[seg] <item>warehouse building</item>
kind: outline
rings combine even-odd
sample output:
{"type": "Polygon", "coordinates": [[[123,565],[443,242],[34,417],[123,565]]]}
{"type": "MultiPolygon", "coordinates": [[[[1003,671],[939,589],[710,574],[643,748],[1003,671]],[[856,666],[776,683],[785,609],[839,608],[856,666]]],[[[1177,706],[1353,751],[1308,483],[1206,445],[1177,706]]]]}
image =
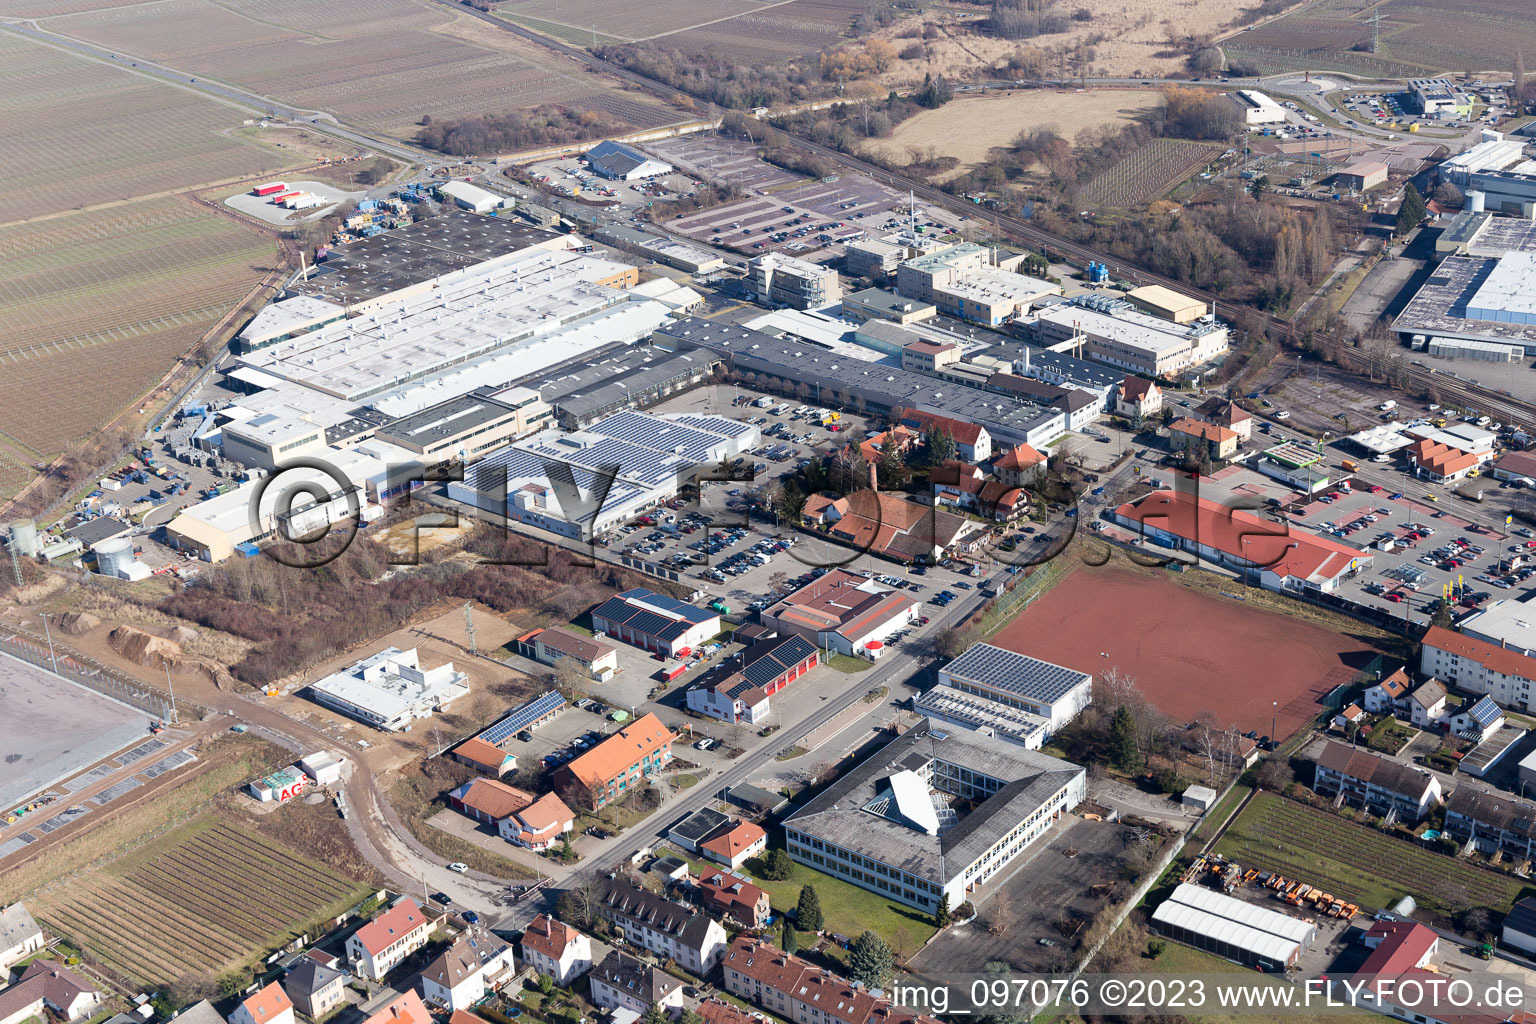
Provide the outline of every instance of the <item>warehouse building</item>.
{"type": "Polygon", "coordinates": [[[760,435],[754,426],[714,416],[686,415],[664,418],[637,412],[620,412],[574,432],[543,431],[492,453],[465,471],[463,480],[448,483],[448,497],[497,518],[583,541],[608,533],[644,512],[674,499],[682,486],[729,458],[757,445],[760,435]]]}
{"type": "Polygon", "coordinates": [[[1495,600],[1457,622],[1457,630],[1463,635],[1524,656],[1536,656],[1536,607],[1529,594],[1524,597],[1495,600]]]}
{"type": "Polygon", "coordinates": [[[940,729],[927,718],[852,767],[785,821],[786,848],[793,860],[932,914],[946,898],[953,908],[1016,860],[1058,819],[1085,799],[1086,775],[1081,767],[995,738],[960,729],[940,729]]]}
{"type": "Polygon", "coordinates": [[[649,156],[625,143],[606,139],[590,149],[583,155],[594,173],[609,179],[631,181],[673,172],[672,165],[649,156]]]}
{"type": "Polygon", "coordinates": [[[705,349],[672,354],[661,350],[636,346],[600,362],[573,366],[556,378],[540,383],[541,395],[553,407],[557,423],[568,430],[576,430],[623,410],[655,403],[709,380],[723,360],[705,349]]]}
{"type": "Polygon", "coordinates": [[[820,650],[804,637],[790,634],[759,640],[740,652],[711,667],[706,674],[690,684],[686,692],[686,705],[691,710],[722,721],[755,725],[766,722],[771,711],[770,698],[820,664],[820,650]]]}
{"type": "Polygon", "coordinates": [[[864,651],[870,641],[881,641],[910,624],[920,615],[918,603],[903,592],[843,569],[834,569],[763,610],[761,617],[762,624],[782,635],[800,636],[822,650],[850,655],[864,651]]]}
{"type": "Polygon", "coordinates": [[[867,288],[845,295],[842,301],[842,314],[869,320],[884,320],[903,325],[929,319],[936,315],[937,309],[934,305],[907,298],[887,290],[876,288],[867,288]]]}
{"type": "Polygon", "coordinates": [[[455,670],[451,662],[431,669],[422,668],[416,648],[406,650],[390,647],[310,684],[309,695],[318,703],[385,731],[401,731],[413,721],[443,710],[470,691],[465,673],[455,670]]]}
{"type": "Polygon", "coordinates": [[[1279,972],[1295,966],[1300,955],[1316,939],[1316,928],[1307,922],[1188,883],[1181,883],[1170,897],[1158,906],[1151,917],[1155,928],[1172,938],[1235,962],[1273,972],[1279,972]]]}
{"type": "Polygon", "coordinates": [[[1093,679],[1089,674],[1049,663],[987,643],[974,646],[939,670],[938,683],[943,686],[1037,716],[1046,722],[1044,742],[1075,718],[1091,702],[1093,679]]]}
{"type": "Polygon", "coordinates": [[[518,638],[517,642],[520,652],[544,664],[554,666],[568,660],[580,667],[590,679],[601,682],[609,682],[618,670],[617,648],[588,637],[583,637],[567,630],[556,627],[535,630],[518,638]]]}
{"type": "Polygon", "coordinates": [[[718,614],[642,588],[633,588],[606,600],[591,612],[593,627],[599,633],[671,658],[685,657],[693,650],[720,633],[720,618],[718,614]]]}
{"type": "Polygon", "coordinates": [[[1336,186],[1342,190],[1353,192],[1362,193],[1386,183],[1389,171],[1388,165],[1380,160],[1360,159],[1350,164],[1336,174],[1335,178],[1336,186]]]}
{"type": "Polygon", "coordinates": [[[416,453],[425,465],[451,461],[469,462],[510,441],[549,427],[554,412],[535,391],[520,387],[501,389],[487,387],[392,421],[378,430],[376,437],[416,453]]]}
{"type": "Polygon", "coordinates": [[[298,335],[344,318],[348,314],[344,307],[314,296],[301,294],[269,304],[259,311],[240,331],[233,343],[234,352],[248,352],[298,335]]]}
{"type": "Polygon", "coordinates": [[[1536,352],[1536,252],[1510,252],[1498,258],[1450,257],[1443,259],[1393,323],[1393,329],[1413,348],[1423,350],[1436,340],[1483,342],[1502,346],[1520,355],[1536,352]]]}
{"type": "Polygon", "coordinates": [[[279,463],[301,457],[317,455],[327,447],[325,428],[303,419],[275,414],[263,414],[248,419],[227,423],[221,431],[225,457],[249,468],[274,469],[279,463]]]}
{"type": "Polygon", "coordinates": [[[897,270],[897,289],[901,295],[921,302],[932,303],[941,311],[965,320],[994,327],[1022,316],[1044,297],[1062,294],[1061,286],[1016,272],[1026,256],[966,242],[951,249],[907,260],[897,270]]]}
{"type": "Polygon", "coordinates": [[[1286,110],[1264,93],[1252,90],[1241,90],[1234,94],[1243,115],[1245,124],[1251,125],[1274,124],[1283,124],[1286,120],[1286,110]]]}
{"type": "Polygon", "coordinates": [[[1066,431],[1064,413],[1012,398],[862,359],[852,359],[808,342],[776,339],[745,327],[690,317],[664,326],[657,333],[657,340],[666,339],[677,345],[707,349],[721,354],[738,373],[766,375],[796,385],[804,383],[818,404],[862,405],[874,415],[900,410],[941,416],[983,427],[993,440],[1009,444],[1028,443],[1040,449],[1066,431]]]}
{"type": "Polygon", "coordinates": [[[1091,361],[1078,358],[1066,352],[1034,348],[1026,344],[1023,348],[1022,357],[1015,367],[1019,374],[1063,387],[1080,390],[1099,397],[1107,405],[1120,386],[1127,378],[1125,373],[1091,361]]]}
{"type": "Polygon", "coordinates": [[[1228,350],[1229,332],[1226,326],[1208,318],[1180,324],[1138,311],[1130,302],[1103,295],[1091,295],[1039,308],[1032,330],[1036,343],[1064,351],[1079,349],[1097,361],[1150,378],[1170,378],[1201,366],[1228,350]]]}
{"type": "Polygon", "coordinates": [[[504,197],[468,182],[450,180],[439,186],[438,190],[445,200],[453,202],[461,208],[480,214],[484,214],[501,208],[507,201],[504,197]]]}
{"type": "Polygon", "coordinates": [[[1464,152],[1449,157],[1438,167],[1441,179],[1464,189],[1471,185],[1471,174],[1504,171],[1521,162],[1524,158],[1525,140],[1509,137],[1497,131],[1485,129],[1481,133],[1481,141],[1464,152]]]}
{"type": "Polygon", "coordinates": [[[1504,171],[1485,171],[1471,173],[1468,177],[1468,202],[1475,205],[1478,199],[1486,210],[1497,211],[1528,219],[1536,214],[1536,161],[1526,160],[1504,171]]]}
{"type": "Polygon", "coordinates": [[[1126,300],[1143,312],[1177,324],[1188,324],[1207,316],[1211,308],[1204,301],[1187,296],[1160,285],[1148,285],[1133,289],[1125,294],[1126,300]]]}
{"type": "Polygon", "coordinates": [[[837,272],[829,267],[777,253],[770,253],[753,259],[748,269],[747,283],[751,292],[750,297],[766,306],[785,306],[802,310],[819,309],[841,302],[843,295],[837,272]]]}

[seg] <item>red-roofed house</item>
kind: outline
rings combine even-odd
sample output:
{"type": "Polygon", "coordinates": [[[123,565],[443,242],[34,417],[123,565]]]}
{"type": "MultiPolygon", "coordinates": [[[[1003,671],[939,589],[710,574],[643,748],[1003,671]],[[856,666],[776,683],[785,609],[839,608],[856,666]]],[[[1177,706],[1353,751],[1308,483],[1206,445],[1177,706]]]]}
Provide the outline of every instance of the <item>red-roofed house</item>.
{"type": "Polygon", "coordinates": [[[479,737],[474,737],[465,741],[455,748],[451,756],[456,760],[486,774],[499,777],[517,768],[516,756],[479,737]]]}
{"type": "Polygon", "coordinates": [[[1006,522],[1028,512],[1032,506],[1026,490],[996,481],[988,481],[982,488],[978,496],[977,508],[980,513],[1000,522],[1006,522]]]}
{"type": "Polygon", "coordinates": [[[1406,709],[1406,702],[1412,685],[1405,668],[1399,669],[1366,690],[1363,696],[1363,703],[1366,710],[1375,714],[1395,713],[1406,709]]]}
{"type": "Polygon", "coordinates": [[[1251,440],[1253,425],[1253,416],[1231,400],[1213,396],[1192,411],[1193,418],[1227,428],[1236,434],[1242,441],[1251,440]]]}
{"type": "Polygon", "coordinates": [[[1462,479],[1483,462],[1492,457],[1493,452],[1479,453],[1467,452],[1426,438],[1416,442],[1406,451],[1416,476],[1442,482],[1451,482],[1462,479]]]}
{"type": "Polygon", "coordinates": [[[228,1017],[229,1024],[294,1024],[294,1005],[280,983],[272,982],[238,1004],[228,1017]]]}
{"type": "Polygon", "coordinates": [[[934,467],[930,472],[929,479],[933,503],[938,506],[946,506],[970,510],[975,508],[985,481],[985,474],[977,467],[957,459],[949,459],[934,467]]]}
{"type": "Polygon", "coordinates": [[[831,536],[857,549],[899,561],[910,562],[920,559],[932,564],[944,557],[963,535],[973,531],[973,524],[967,519],[942,510],[907,501],[898,496],[871,490],[861,490],[834,501],[822,518],[833,521],[829,531],[831,536]]]}
{"type": "Polygon", "coordinates": [[[1489,695],[1499,705],[1530,710],[1531,705],[1531,686],[1536,683],[1536,659],[1516,651],[1441,627],[1431,626],[1421,642],[1421,672],[1472,693],[1489,695]]]}
{"type": "Polygon", "coordinates": [[[716,997],[711,997],[697,1004],[696,1011],[706,1024],[761,1024],[760,1019],[750,1012],[716,997]]]}
{"type": "Polygon", "coordinates": [[[561,842],[563,836],[573,829],[574,814],[558,795],[552,792],[539,797],[531,803],[513,812],[498,822],[498,833],[505,839],[515,845],[538,851],[546,850],[561,842]]]}
{"type": "Polygon", "coordinates": [[[531,922],[522,937],[521,945],[524,964],[540,974],[548,974],[560,987],[568,987],[573,980],[589,971],[593,965],[591,940],[585,934],[562,922],[542,914],[531,922]]]}
{"type": "Polygon", "coordinates": [[[904,426],[898,425],[871,437],[860,443],[860,450],[866,462],[874,466],[887,448],[893,447],[896,452],[903,453],[913,446],[918,435],[904,426]]]}
{"type": "Polygon", "coordinates": [[[801,636],[818,648],[851,655],[862,652],[869,641],[880,641],[919,618],[919,607],[914,599],[902,592],[846,570],[834,569],[761,612],[762,624],[779,634],[801,636]]]}
{"type": "Polygon", "coordinates": [[[431,1015],[420,996],[414,989],[410,989],[400,996],[366,1019],[362,1024],[434,1024],[431,1015]]]}
{"type": "Polygon", "coordinates": [[[360,928],[346,942],[347,957],[355,972],[371,980],[380,981],[403,959],[427,943],[433,927],[411,897],[402,897],[391,908],[360,928]]]}
{"type": "Polygon", "coordinates": [[[739,876],[716,870],[703,872],[697,885],[705,908],[723,917],[728,917],[749,928],[764,927],[771,912],[769,895],[765,891],[739,876]]]}
{"type": "MultiPolygon", "coordinates": [[[[1405,920],[1375,922],[1366,933],[1363,943],[1372,950],[1355,974],[1365,980],[1365,990],[1360,992],[1359,1001],[1385,1014],[1407,1020],[1440,1020],[1449,1023],[1457,1018],[1441,1014],[1423,1015],[1427,1007],[1406,1008],[1394,998],[1397,987],[1407,976],[1428,980],[1434,976],[1426,967],[1438,950],[1439,936],[1425,925],[1405,920]]],[[[1454,1010],[1459,1015],[1476,1008],[1463,1005],[1454,1010]]]]}
{"type": "Polygon", "coordinates": [[[512,814],[530,805],[534,800],[534,795],[494,779],[476,778],[449,792],[449,803],[453,808],[483,824],[494,826],[512,814]]]}
{"type": "Polygon", "coordinates": [[[1203,451],[1213,459],[1226,459],[1235,453],[1240,438],[1236,432],[1221,425],[1186,417],[1174,421],[1168,426],[1169,446],[1175,450],[1192,450],[1196,453],[1203,451]]]}
{"type": "Polygon", "coordinates": [[[1370,554],[1318,535],[1290,532],[1285,526],[1186,492],[1157,491],[1115,509],[1110,518],[1156,545],[1188,551],[1232,570],[1247,570],[1265,589],[1334,591],[1348,572],[1370,565],[1370,554]]]}
{"type": "Polygon", "coordinates": [[[978,424],[937,415],[908,410],[901,421],[904,425],[922,432],[926,439],[927,434],[940,430],[947,432],[954,440],[958,456],[968,462],[976,463],[986,461],[992,453],[992,439],[985,428],[978,424]]]}
{"type": "Polygon", "coordinates": [[[1047,461],[1044,455],[1026,443],[1021,443],[1001,455],[992,465],[992,473],[1003,483],[1012,487],[1023,487],[1032,483],[1045,472],[1047,461]]]}
{"type": "Polygon", "coordinates": [[[737,869],[746,861],[762,852],[766,847],[766,832],[759,826],[750,822],[738,822],[732,825],[723,827],[698,845],[704,856],[733,870],[737,869]]]}
{"type": "Polygon", "coordinates": [[[1116,390],[1114,398],[1116,414],[1132,420],[1138,416],[1145,418],[1153,416],[1160,412],[1163,404],[1162,392],[1152,380],[1129,374],[1116,390]]]}
{"type": "Polygon", "coordinates": [[[751,1002],[779,1018],[797,1024],[937,1024],[934,1018],[911,1014],[874,995],[869,990],[743,933],[733,940],[722,962],[725,990],[751,1002]]]}

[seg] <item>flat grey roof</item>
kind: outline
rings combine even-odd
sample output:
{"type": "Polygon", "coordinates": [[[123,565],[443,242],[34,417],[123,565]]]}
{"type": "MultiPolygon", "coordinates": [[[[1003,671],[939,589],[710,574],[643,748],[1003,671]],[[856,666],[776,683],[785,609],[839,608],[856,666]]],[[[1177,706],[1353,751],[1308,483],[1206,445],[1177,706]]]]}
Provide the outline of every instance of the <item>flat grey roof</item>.
{"type": "Polygon", "coordinates": [[[1010,693],[1048,704],[1060,699],[1075,688],[1091,678],[1088,674],[984,643],[974,646],[943,668],[942,672],[953,678],[979,684],[1001,692],[1010,693]]]}
{"type": "Polygon", "coordinates": [[[478,391],[458,397],[388,423],[380,432],[386,435],[425,445],[451,437],[484,424],[492,423],[516,412],[515,408],[478,391]]]}
{"type": "Polygon", "coordinates": [[[1466,315],[1468,305],[1501,262],[1498,258],[1449,256],[1443,260],[1393,323],[1393,330],[1402,333],[1420,333],[1432,336],[1536,346],[1536,324],[1527,324],[1470,319],[1466,315]]]}

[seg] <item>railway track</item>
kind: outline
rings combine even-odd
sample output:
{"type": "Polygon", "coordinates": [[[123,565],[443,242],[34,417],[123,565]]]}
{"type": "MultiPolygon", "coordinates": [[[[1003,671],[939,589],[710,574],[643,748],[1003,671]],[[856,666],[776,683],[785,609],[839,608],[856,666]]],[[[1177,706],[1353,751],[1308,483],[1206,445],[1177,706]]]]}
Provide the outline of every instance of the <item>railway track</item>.
{"type": "MultiPolygon", "coordinates": [[[[1224,300],[1216,294],[1140,268],[1128,266],[1113,255],[1041,229],[1020,218],[997,214],[987,217],[1008,237],[1085,266],[1090,261],[1103,263],[1137,284],[1158,284],[1204,300],[1217,309],[1224,300]]],[[[760,137],[801,149],[918,197],[937,207],[968,217],[976,215],[979,207],[920,180],[882,168],[861,159],[779,129],[765,122],[760,137]]],[[[437,0],[461,14],[468,14],[528,41],[574,60],[593,70],[612,76],[673,103],[696,108],[700,102],[684,91],[635,73],[593,54],[450,0],[437,0]]],[[[1435,389],[1459,404],[1526,425],[1536,424],[1536,404],[1440,373],[1430,373],[1413,368],[1406,376],[1422,387],[1435,389]]],[[[1265,332],[1276,341],[1294,339],[1296,329],[1291,320],[1268,313],[1260,314],[1265,332]]],[[[712,119],[717,109],[711,103],[708,113],[712,119]]]]}

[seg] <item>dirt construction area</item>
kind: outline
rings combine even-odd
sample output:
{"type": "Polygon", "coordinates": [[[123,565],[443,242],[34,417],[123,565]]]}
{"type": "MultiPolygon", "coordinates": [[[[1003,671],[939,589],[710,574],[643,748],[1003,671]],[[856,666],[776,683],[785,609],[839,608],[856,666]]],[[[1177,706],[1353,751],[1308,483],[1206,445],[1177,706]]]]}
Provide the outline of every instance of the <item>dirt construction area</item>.
{"type": "MultiPolygon", "coordinates": [[[[1348,681],[1378,653],[1360,640],[1277,613],[1246,606],[1242,600],[1205,594],[1153,574],[1108,567],[1073,571],[992,639],[997,645],[1100,677],[1112,667],[1133,677],[1149,702],[1175,721],[1187,723],[1208,712],[1221,724],[1269,735],[1281,740],[1308,724],[1321,710],[1317,700],[1336,686],[1348,681]]],[[[1241,596],[1241,585],[1233,583],[1233,593],[1241,596]]]]}
{"type": "Polygon", "coordinates": [[[938,109],[921,112],[898,125],[892,137],[870,144],[864,149],[890,159],[903,160],[911,150],[936,149],[940,154],[957,157],[963,167],[985,161],[991,148],[1009,145],[1022,132],[1051,126],[1064,137],[1072,140],[1080,131],[1106,125],[1123,125],[1163,103],[1160,93],[1150,89],[1103,90],[1057,91],[1036,90],[963,96],[938,109]]]}

